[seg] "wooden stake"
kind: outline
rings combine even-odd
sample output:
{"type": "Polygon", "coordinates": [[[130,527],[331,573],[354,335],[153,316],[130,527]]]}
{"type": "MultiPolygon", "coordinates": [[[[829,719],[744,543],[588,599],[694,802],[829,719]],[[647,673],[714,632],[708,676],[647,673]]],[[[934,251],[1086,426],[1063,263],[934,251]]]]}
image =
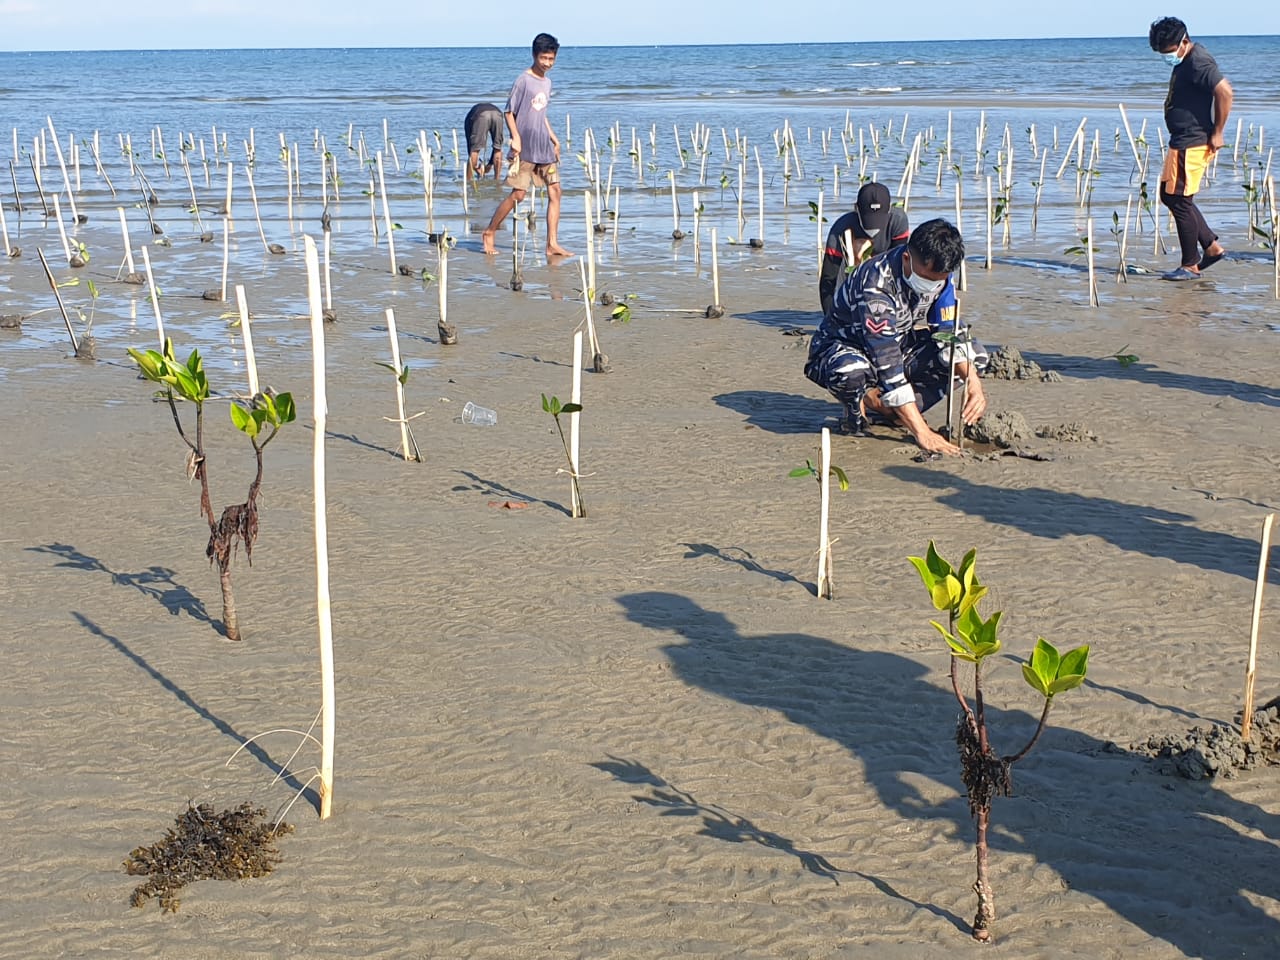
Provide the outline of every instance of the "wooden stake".
{"type": "Polygon", "coordinates": [[[399,274],[395,254],[393,233],[388,200],[385,185],[384,166],[381,152],[377,152],[376,159],[379,187],[381,197],[384,221],[388,245],[390,264],[390,271],[393,276],[399,274]]]}
{"type": "MultiPolygon", "coordinates": [[[[56,281],[40,248],[37,248],[37,253],[57,301],[68,335],[73,347],[73,352],[76,356],[80,356],[80,344],[76,337],[67,312],[60,295],[56,281]]],[[[163,349],[163,337],[162,339],[162,351],[163,349]]]]}
{"type": "Polygon", "coordinates": [[[332,811],[335,720],[335,693],[332,625],[329,578],[329,562],[327,540],[327,510],[325,466],[325,448],[327,409],[325,369],[325,348],[317,250],[313,238],[304,234],[304,252],[308,281],[308,295],[313,343],[313,472],[318,634],[321,672],[321,728],[320,801],[320,820],[328,819],[332,811]]]}
{"type": "Polygon", "coordinates": [[[820,527],[818,560],[817,593],[818,598],[833,599],[830,570],[831,560],[831,545],[828,534],[830,485],[829,481],[830,467],[830,429],[823,426],[821,436],[821,447],[819,480],[820,488],[820,527]]]}
{"type": "Polygon", "coordinates": [[[229,264],[229,217],[223,217],[223,259],[221,279],[220,296],[221,301],[225,302],[226,300],[229,264]]]}
{"type": "Polygon", "coordinates": [[[145,273],[147,279],[149,295],[155,315],[160,352],[164,352],[166,339],[161,311],[159,305],[157,292],[147,246],[144,245],[141,250],[145,273]]]}
{"type": "Polygon", "coordinates": [[[1095,271],[1094,242],[1094,222],[1091,216],[1087,222],[1086,246],[1087,250],[1089,290],[1090,305],[1099,308],[1100,304],[1095,271]]]}
{"type": "Polygon", "coordinates": [[[250,398],[256,396],[260,390],[256,361],[256,355],[252,338],[250,315],[244,285],[236,284],[235,292],[245,352],[247,378],[250,398]]]}
{"type": "MultiPolygon", "coordinates": [[[[578,493],[579,461],[580,413],[576,411],[569,414],[570,420],[570,454],[571,486],[571,517],[578,518],[586,516],[578,493]]],[[[570,403],[581,404],[582,358],[582,349],[583,337],[581,331],[575,331],[573,339],[573,361],[570,403]]]]}
{"type": "Polygon", "coordinates": [[[717,318],[724,315],[724,309],[720,300],[720,289],[718,263],[717,229],[713,227],[711,231],[711,248],[713,291],[713,302],[706,310],[705,315],[709,318],[717,318]]]}
{"type": "Polygon", "coordinates": [[[1276,515],[1271,512],[1264,520],[1261,543],[1260,557],[1251,620],[1250,641],[1246,674],[1241,730],[1241,739],[1246,741],[1250,738],[1254,701],[1254,687],[1256,676],[1256,664],[1261,611],[1264,589],[1268,572],[1272,530],[1276,515]]]}
{"type": "Polygon", "coordinates": [[[409,428],[405,410],[403,384],[400,379],[403,373],[398,344],[398,338],[394,310],[388,307],[385,312],[391,348],[393,370],[396,377],[396,393],[398,414],[401,436],[401,447],[405,461],[413,460],[422,461],[417,454],[416,444],[411,444],[409,428]]]}

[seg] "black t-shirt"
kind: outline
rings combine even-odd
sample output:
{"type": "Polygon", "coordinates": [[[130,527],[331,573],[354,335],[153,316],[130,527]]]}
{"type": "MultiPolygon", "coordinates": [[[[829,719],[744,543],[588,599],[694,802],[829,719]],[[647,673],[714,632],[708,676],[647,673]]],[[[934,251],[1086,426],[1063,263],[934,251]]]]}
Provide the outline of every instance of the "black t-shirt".
{"type": "Polygon", "coordinates": [[[819,281],[820,302],[824,315],[829,312],[836,287],[843,278],[844,257],[843,252],[843,237],[846,230],[851,231],[856,246],[861,241],[871,239],[872,249],[863,259],[883,253],[906,240],[910,232],[909,220],[905,212],[899,207],[890,207],[888,226],[874,237],[868,238],[857,208],[845,213],[834,222],[828,234],[819,281]]]}
{"type": "Polygon", "coordinates": [[[1169,146],[1177,150],[1207,144],[1214,128],[1214,89],[1224,77],[1213,56],[1199,43],[1195,43],[1182,62],[1173,68],[1164,107],[1165,124],[1169,134],[1169,146]]]}

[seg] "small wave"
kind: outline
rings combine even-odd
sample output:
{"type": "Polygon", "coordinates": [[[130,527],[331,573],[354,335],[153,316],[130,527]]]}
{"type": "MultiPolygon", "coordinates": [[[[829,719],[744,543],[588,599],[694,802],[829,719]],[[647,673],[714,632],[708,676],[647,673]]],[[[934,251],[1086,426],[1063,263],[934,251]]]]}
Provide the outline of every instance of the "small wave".
{"type": "Polygon", "coordinates": [[[893,86],[889,87],[860,87],[855,91],[860,94],[873,94],[894,93],[901,92],[903,88],[899,86],[893,86]]]}
{"type": "Polygon", "coordinates": [[[881,65],[881,63],[877,61],[869,61],[867,62],[852,62],[845,65],[851,67],[857,67],[861,68],[866,67],[876,67],[881,65]]]}
{"type": "Polygon", "coordinates": [[[815,87],[809,92],[816,93],[830,93],[834,92],[834,88],[828,87],[815,87]]]}
{"type": "Polygon", "coordinates": [[[895,62],[898,65],[918,65],[919,61],[909,60],[900,60],[895,62]]]}

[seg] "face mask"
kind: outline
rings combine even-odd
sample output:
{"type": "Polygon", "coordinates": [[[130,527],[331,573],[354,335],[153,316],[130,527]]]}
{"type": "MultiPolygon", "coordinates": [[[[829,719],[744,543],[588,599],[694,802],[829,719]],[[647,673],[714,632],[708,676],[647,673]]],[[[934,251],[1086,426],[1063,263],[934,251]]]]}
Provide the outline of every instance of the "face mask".
{"type": "Polygon", "coordinates": [[[1185,59],[1174,52],[1162,54],[1163,61],[1171,67],[1176,67],[1185,59]]]}
{"type": "Polygon", "coordinates": [[[945,279],[933,281],[923,278],[915,271],[913,262],[912,267],[912,273],[904,278],[911,289],[922,297],[930,297],[939,292],[945,283],[945,279]]]}

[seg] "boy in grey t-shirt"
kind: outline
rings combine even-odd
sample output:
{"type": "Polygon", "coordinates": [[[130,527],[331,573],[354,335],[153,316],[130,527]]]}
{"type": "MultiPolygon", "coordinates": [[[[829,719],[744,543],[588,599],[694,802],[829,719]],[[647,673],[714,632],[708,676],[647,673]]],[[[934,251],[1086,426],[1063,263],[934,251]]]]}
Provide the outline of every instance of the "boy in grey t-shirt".
{"type": "Polygon", "coordinates": [[[535,37],[532,45],[533,65],[514,82],[504,113],[511,140],[511,166],[506,181],[513,190],[500,204],[482,235],[483,249],[486,254],[497,253],[494,243],[497,229],[532,186],[545,186],[548,195],[546,256],[551,257],[573,256],[558,243],[561,191],[558,170],[560,146],[546,112],[552,88],[547,73],[555,63],[559,44],[553,36],[543,33],[535,37]]]}

